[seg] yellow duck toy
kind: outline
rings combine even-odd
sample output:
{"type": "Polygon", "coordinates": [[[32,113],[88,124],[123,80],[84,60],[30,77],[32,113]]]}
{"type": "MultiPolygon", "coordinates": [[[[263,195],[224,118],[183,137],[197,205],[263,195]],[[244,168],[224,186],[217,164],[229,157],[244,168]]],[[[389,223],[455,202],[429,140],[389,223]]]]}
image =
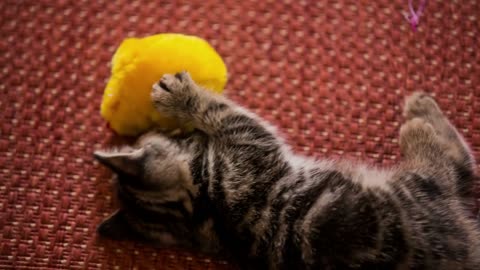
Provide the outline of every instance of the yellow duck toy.
{"type": "Polygon", "coordinates": [[[154,109],[150,97],[152,85],[160,79],[163,74],[184,71],[188,71],[194,80],[200,85],[217,93],[221,93],[227,81],[227,69],[222,59],[214,49],[204,40],[198,37],[180,34],[166,33],[142,38],[129,38],[124,40],[113,56],[111,75],[104,92],[101,107],[101,114],[113,130],[122,135],[135,136],[154,126],[169,130],[179,128],[188,129],[184,123],[178,123],[173,119],[163,116],[154,109]]]}

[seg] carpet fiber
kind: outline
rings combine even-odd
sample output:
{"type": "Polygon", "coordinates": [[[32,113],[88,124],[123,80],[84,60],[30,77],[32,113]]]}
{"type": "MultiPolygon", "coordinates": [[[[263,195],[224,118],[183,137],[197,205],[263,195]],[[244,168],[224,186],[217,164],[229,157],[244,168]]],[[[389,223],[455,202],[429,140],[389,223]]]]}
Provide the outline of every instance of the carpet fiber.
{"type": "Polygon", "coordinates": [[[124,37],[149,35],[164,32],[178,32],[200,36],[208,40],[224,58],[229,69],[227,95],[277,125],[296,151],[318,157],[339,156],[364,159],[379,165],[391,165],[399,160],[397,133],[402,122],[401,109],[404,97],[415,90],[423,90],[434,94],[442,107],[471,144],[476,158],[480,161],[480,89],[479,18],[480,2],[476,0],[452,1],[433,0],[428,2],[417,31],[413,31],[401,12],[408,11],[408,0],[271,1],[184,1],[190,4],[154,1],[5,0],[0,2],[0,117],[0,268],[73,269],[231,269],[233,265],[223,260],[181,250],[159,250],[136,243],[97,239],[95,226],[114,209],[109,172],[92,160],[92,150],[110,145],[118,140],[100,117],[99,109],[102,93],[109,74],[109,64],[112,55],[124,37]]]}

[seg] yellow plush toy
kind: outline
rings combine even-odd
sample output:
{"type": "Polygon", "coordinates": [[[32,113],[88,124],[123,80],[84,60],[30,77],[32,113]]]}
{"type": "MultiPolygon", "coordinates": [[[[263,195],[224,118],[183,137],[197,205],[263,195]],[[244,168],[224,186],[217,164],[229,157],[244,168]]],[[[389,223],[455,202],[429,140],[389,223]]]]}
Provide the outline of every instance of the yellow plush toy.
{"type": "Polygon", "coordinates": [[[113,57],[111,75],[105,90],[101,106],[101,114],[108,122],[111,128],[121,135],[137,135],[153,126],[157,126],[169,130],[185,127],[183,123],[179,123],[158,113],[154,109],[150,99],[151,86],[160,79],[163,74],[184,71],[188,71],[194,80],[199,84],[218,93],[222,92],[227,80],[227,69],[222,59],[212,47],[204,40],[198,37],[167,33],[141,38],[128,38],[123,41],[113,57]]]}

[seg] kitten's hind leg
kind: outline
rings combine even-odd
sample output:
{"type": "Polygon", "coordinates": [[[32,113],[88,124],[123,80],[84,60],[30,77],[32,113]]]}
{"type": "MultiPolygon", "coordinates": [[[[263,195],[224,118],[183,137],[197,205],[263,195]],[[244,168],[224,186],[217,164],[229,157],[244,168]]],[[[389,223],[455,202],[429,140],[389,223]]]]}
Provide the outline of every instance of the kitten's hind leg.
{"type": "Polygon", "coordinates": [[[404,113],[407,120],[417,117],[421,118],[432,125],[435,130],[437,135],[447,144],[450,151],[450,155],[456,159],[460,163],[468,163],[471,167],[473,164],[473,158],[469,148],[463,138],[443,113],[433,98],[422,92],[417,92],[407,98],[404,113]]]}
{"type": "Polygon", "coordinates": [[[434,162],[452,164],[455,172],[459,181],[458,187],[461,193],[469,194],[473,187],[474,160],[470,150],[462,137],[455,127],[449,121],[433,98],[424,93],[418,92],[407,98],[404,110],[404,115],[407,120],[401,129],[400,136],[400,143],[402,151],[407,159],[427,159],[434,162]]]}

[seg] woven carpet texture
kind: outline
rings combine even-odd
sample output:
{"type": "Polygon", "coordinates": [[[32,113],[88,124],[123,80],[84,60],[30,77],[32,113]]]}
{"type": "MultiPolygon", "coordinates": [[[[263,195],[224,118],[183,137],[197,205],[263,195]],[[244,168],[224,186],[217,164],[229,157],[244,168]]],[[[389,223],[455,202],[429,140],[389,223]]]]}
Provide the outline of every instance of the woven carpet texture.
{"type": "Polygon", "coordinates": [[[398,132],[402,121],[401,110],[404,97],[416,90],[431,92],[472,146],[475,157],[480,161],[480,77],[479,30],[480,0],[428,0],[417,31],[413,31],[401,12],[408,11],[408,0],[258,1],[208,0],[168,2],[161,1],[5,0],[0,2],[0,126],[0,269],[231,269],[235,265],[222,259],[182,250],[160,250],[137,243],[99,239],[95,232],[96,225],[115,209],[109,172],[91,159],[93,150],[111,145],[119,139],[108,129],[99,112],[102,93],[110,73],[110,60],[119,43],[126,37],[138,37],[165,32],[176,32],[197,35],[209,41],[223,57],[230,71],[226,94],[278,126],[297,152],[319,157],[338,156],[363,159],[378,165],[390,165],[399,161],[398,132]]]}

